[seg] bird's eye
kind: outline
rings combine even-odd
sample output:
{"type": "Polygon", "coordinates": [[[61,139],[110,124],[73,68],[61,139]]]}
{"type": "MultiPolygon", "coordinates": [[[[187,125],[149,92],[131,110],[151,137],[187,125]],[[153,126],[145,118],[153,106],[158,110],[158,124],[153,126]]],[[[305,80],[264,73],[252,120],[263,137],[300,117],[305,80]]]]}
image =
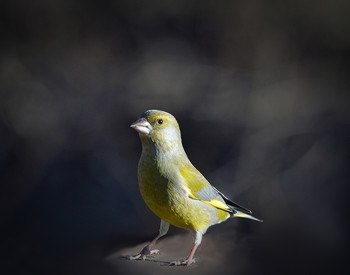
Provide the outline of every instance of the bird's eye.
{"type": "Polygon", "coordinates": [[[158,124],[163,124],[163,119],[159,119],[158,122],[158,124]]]}

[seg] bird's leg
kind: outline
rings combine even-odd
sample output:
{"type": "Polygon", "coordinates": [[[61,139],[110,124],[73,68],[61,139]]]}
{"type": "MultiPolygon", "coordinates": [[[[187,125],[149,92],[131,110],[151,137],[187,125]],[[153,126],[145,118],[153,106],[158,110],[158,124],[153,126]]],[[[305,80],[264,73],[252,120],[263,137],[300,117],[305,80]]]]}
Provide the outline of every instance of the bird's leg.
{"type": "Polygon", "coordinates": [[[193,257],[196,251],[202,240],[202,233],[198,232],[195,232],[195,240],[194,245],[188,257],[183,261],[174,261],[170,263],[170,265],[181,266],[187,266],[193,263],[195,263],[195,259],[193,257]]]}
{"type": "Polygon", "coordinates": [[[160,228],[159,233],[156,237],[155,239],[154,239],[147,245],[141,250],[139,254],[133,256],[129,256],[129,260],[137,260],[137,259],[141,260],[145,260],[147,255],[150,255],[158,253],[160,251],[157,249],[151,250],[151,249],[158,239],[166,234],[169,228],[169,223],[168,223],[163,220],[161,220],[160,228]]]}
{"type": "Polygon", "coordinates": [[[156,238],[154,239],[147,245],[141,250],[139,254],[133,256],[129,256],[129,259],[132,260],[140,259],[141,260],[145,260],[147,255],[150,255],[158,253],[160,251],[157,249],[151,250],[151,249],[156,242],[162,235],[158,234],[156,238]]]}

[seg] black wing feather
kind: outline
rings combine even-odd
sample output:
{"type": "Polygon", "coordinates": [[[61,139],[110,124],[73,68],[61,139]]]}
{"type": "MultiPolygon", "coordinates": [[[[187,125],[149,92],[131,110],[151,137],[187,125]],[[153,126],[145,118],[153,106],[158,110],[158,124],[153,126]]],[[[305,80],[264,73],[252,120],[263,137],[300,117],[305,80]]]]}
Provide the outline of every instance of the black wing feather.
{"type": "Polygon", "coordinates": [[[222,197],[226,204],[234,208],[234,210],[237,210],[247,214],[253,214],[251,213],[253,212],[248,209],[235,203],[230,200],[223,194],[214,187],[213,187],[220,196],[222,197]]]}

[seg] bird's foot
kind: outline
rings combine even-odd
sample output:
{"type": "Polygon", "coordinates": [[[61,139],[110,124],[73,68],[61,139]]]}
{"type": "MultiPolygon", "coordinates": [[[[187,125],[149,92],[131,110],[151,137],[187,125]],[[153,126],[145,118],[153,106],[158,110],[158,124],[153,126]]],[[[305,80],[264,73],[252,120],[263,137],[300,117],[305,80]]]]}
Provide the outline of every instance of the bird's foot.
{"type": "Polygon", "coordinates": [[[170,262],[170,265],[173,266],[188,266],[192,264],[193,263],[195,263],[195,259],[187,259],[183,261],[177,260],[179,261],[174,261],[170,262]]]}
{"type": "Polygon", "coordinates": [[[129,256],[128,259],[131,260],[145,260],[146,258],[146,256],[155,254],[159,253],[159,251],[158,249],[150,250],[150,248],[147,244],[147,246],[143,248],[139,254],[133,256],[129,256]]]}

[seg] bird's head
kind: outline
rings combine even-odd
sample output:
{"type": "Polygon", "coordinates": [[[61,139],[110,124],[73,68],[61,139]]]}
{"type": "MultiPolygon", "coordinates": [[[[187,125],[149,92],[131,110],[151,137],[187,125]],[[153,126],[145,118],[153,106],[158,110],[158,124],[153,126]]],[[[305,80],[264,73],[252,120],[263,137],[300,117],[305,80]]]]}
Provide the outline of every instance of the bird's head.
{"type": "Polygon", "coordinates": [[[136,130],[139,134],[143,144],[153,142],[156,146],[160,147],[164,147],[173,146],[181,144],[181,136],[179,126],[174,116],[166,112],[158,110],[148,110],[142,114],[138,120],[133,123],[130,127],[136,130]]]}

